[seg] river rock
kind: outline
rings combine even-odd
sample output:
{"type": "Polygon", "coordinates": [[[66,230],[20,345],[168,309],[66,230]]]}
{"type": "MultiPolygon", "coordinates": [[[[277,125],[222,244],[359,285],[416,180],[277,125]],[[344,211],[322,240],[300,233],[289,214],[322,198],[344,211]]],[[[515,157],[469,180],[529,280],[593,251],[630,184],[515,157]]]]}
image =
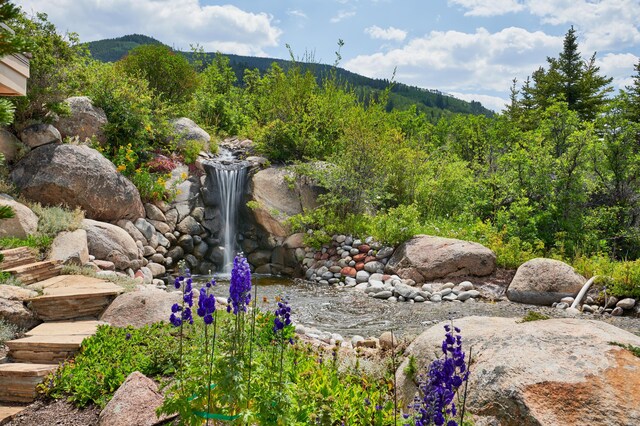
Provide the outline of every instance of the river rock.
{"type": "Polygon", "coordinates": [[[400,283],[395,284],[394,288],[394,292],[396,296],[401,296],[405,298],[406,299],[412,299],[418,295],[417,291],[419,290],[406,284],[400,282],[400,283]]]}
{"type": "Polygon", "coordinates": [[[387,263],[385,272],[413,279],[417,284],[450,276],[470,275],[479,276],[489,275],[494,272],[496,264],[495,254],[487,248],[477,243],[425,235],[418,235],[400,245],[387,263]]]}
{"type": "Polygon", "coordinates": [[[150,241],[155,232],[155,227],[154,229],[153,225],[143,218],[139,218],[134,221],[134,226],[140,231],[147,241],[150,241]]]}
{"type": "Polygon", "coordinates": [[[133,371],[126,379],[114,394],[112,398],[101,412],[99,417],[98,426],[129,426],[134,425],[147,426],[151,426],[162,423],[170,417],[164,415],[158,418],[155,411],[163,404],[164,399],[155,382],[137,371],[133,371]]]}
{"type": "Polygon", "coordinates": [[[364,270],[368,272],[373,274],[380,270],[381,272],[384,268],[384,264],[380,262],[376,261],[372,261],[368,263],[365,263],[364,268],[364,270]]]}
{"type": "Polygon", "coordinates": [[[34,124],[27,127],[22,131],[20,136],[23,143],[32,149],[48,144],[56,143],[60,143],[62,140],[60,132],[53,126],[49,124],[34,124]]]}
{"type": "Polygon", "coordinates": [[[565,297],[575,297],[582,287],[586,279],[575,272],[573,268],[565,263],[553,259],[537,258],[529,261],[520,266],[508,288],[506,294],[509,300],[515,302],[549,306],[553,303],[565,297]]]}
{"type": "Polygon", "coordinates": [[[84,142],[88,139],[95,138],[98,143],[103,144],[107,141],[104,131],[104,127],[108,121],[105,113],[103,109],[95,106],[89,98],[85,96],[67,98],[65,102],[69,107],[71,113],[67,116],[61,116],[55,121],[55,125],[63,138],[78,136],[80,142],[84,142]]]}
{"type": "MultiPolygon", "coordinates": [[[[610,345],[611,341],[640,346],[640,337],[601,321],[574,319],[554,319],[521,323],[511,318],[465,317],[453,323],[462,330],[463,349],[467,354],[471,346],[474,360],[470,377],[466,406],[472,413],[495,418],[495,424],[510,425],[564,425],[568,424],[617,425],[640,424],[640,359],[627,350],[610,345]],[[563,336],[571,336],[569,342],[563,336]]],[[[405,352],[407,359],[398,367],[396,375],[401,405],[411,403],[416,389],[414,382],[404,374],[409,357],[413,356],[419,369],[418,374],[426,374],[426,368],[439,350],[445,333],[443,327],[448,321],[430,328],[415,339],[405,352]]]]}
{"type": "Polygon", "coordinates": [[[71,208],[80,207],[86,212],[86,218],[103,221],[116,221],[122,219],[136,219],[144,216],[144,208],[138,191],[134,185],[116,170],[115,166],[97,151],[84,145],[50,144],[33,150],[17,164],[11,174],[11,178],[26,198],[48,205],[57,205],[64,204],[71,208]],[[90,191],[87,187],[90,182],[90,191]]]}
{"type": "Polygon", "coordinates": [[[89,262],[89,252],[87,240],[87,232],[83,229],[79,229],[71,232],[60,232],[54,239],[50,250],[49,259],[55,260],[59,260],[64,264],[71,264],[81,266],[89,262]]]}
{"type": "Polygon", "coordinates": [[[183,234],[197,235],[203,232],[202,226],[191,216],[186,216],[182,221],[177,224],[176,229],[179,232],[183,234]]]}
{"type": "Polygon", "coordinates": [[[147,220],[155,229],[158,233],[162,235],[171,232],[176,228],[174,227],[176,226],[172,227],[170,225],[165,222],[151,219],[147,219],[147,220]]]}
{"type": "Polygon", "coordinates": [[[388,290],[383,290],[373,294],[373,297],[379,299],[387,299],[393,296],[393,295],[392,291],[388,290]]]}
{"type": "Polygon", "coordinates": [[[380,249],[376,254],[376,259],[381,260],[388,257],[392,255],[394,251],[393,247],[385,246],[380,249]]]}
{"type": "Polygon", "coordinates": [[[142,265],[141,261],[142,257],[135,242],[127,232],[118,226],[85,218],[82,223],[82,227],[87,233],[88,251],[98,259],[112,261],[117,269],[124,270],[128,268],[137,269],[142,265]]]}
{"type": "Polygon", "coordinates": [[[37,230],[39,218],[30,208],[25,205],[14,200],[10,197],[0,193],[0,206],[8,206],[13,210],[14,216],[13,218],[0,220],[0,237],[10,237],[24,239],[28,236],[34,234],[37,230]]]}
{"type": "Polygon", "coordinates": [[[635,306],[636,302],[635,299],[631,298],[626,298],[617,302],[616,307],[619,307],[623,309],[631,309],[635,306]]]}
{"type": "Polygon", "coordinates": [[[140,231],[134,224],[134,223],[129,220],[120,220],[116,222],[116,225],[125,230],[135,241],[139,241],[144,245],[148,245],[148,241],[140,231]]]}
{"type": "Polygon", "coordinates": [[[367,282],[369,278],[370,274],[367,272],[363,270],[361,270],[357,272],[356,277],[356,281],[359,283],[363,282],[367,282]]]}

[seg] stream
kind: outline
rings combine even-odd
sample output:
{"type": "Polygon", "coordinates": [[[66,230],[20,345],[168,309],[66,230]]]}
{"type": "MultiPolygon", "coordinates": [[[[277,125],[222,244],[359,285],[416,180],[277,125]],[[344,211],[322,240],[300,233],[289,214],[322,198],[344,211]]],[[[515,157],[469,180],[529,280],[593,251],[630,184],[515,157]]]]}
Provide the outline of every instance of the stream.
{"type": "MultiPolygon", "coordinates": [[[[556,318],[570,317],[565,311],[549,307],[537,306],[501,301],[493,302],[480,299],[474,302],[419,303],[391,302],[372,298],[361,292],[353,289],[335,286],[321,286],[304,281],[268,276],[253,275],[252,284],[258,286],[258,307],[262,310],[274,310],[276,305],[276,297],[288,297],[294,321],[305,326],[349,337],[357,334],[365,337],[378,336],[383,332],[392,330],[401,336],[411,337],[417,335],[437,322],[469,316],[488,316],[521,318],[531,310],[556,318]]],[[[584,314],[579,318],[602,320],[633,333],[640,335],[640,318],[628,317],[604,317],[600,315],[584,314]]],[[[219,297],[228,297],[229,282],[220,279],[213,292],[219,297]]],[[[194,282],[203,282],[211,277],[194,276],[194,282]]]]}

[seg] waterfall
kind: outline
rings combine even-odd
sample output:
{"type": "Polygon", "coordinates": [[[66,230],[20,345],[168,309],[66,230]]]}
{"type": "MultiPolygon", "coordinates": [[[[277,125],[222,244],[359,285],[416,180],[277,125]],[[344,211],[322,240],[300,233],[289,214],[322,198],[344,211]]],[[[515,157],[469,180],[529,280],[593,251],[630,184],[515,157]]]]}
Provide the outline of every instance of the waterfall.
{"type": "Polygon", "coordinates": [[[236,246],[237,222],[238,212],[243,195],[246,172],[246,168],[241,167],[232,169],[220,168],[215,169],[217,188],[221,198],[220,208],[222,220],[222,243],[224,248],[223,255],[223,266],[222,273],[231,273],[233,260],[236,253],[236,246]]]}
{"type": "MultiPolygon", "coordinates": [[[[231,272],[234,258],[237,252],[238,219],[244,192],[248,163],[237,159],[227,149],[221,148],[217,157],[204,163],[208,177],[208,185],[210,189],[215,188],[213,199],[209,205],[219,210],[220,216],[220,229],[218,233],[222,254],[222,258],[219,272],[226,274],[231,272]]],[[[220,260],[215,262],[219,264],[220,260]]]]}

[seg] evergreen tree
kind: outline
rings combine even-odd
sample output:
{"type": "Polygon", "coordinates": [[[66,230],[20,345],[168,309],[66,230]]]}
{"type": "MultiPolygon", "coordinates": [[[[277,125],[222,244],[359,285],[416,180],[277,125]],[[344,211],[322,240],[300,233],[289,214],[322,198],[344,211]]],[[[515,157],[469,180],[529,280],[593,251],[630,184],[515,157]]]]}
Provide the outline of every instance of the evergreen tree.
{"type": "Polygon", "coordinates": [[[626,89],[628,95],[628,99],[627,118],[631,121],[636,123],[640,123],[640,59],[634,67],[635,73],[632,77],[633,79],[633,83],[631,86],[627,86],[626,89]]]}

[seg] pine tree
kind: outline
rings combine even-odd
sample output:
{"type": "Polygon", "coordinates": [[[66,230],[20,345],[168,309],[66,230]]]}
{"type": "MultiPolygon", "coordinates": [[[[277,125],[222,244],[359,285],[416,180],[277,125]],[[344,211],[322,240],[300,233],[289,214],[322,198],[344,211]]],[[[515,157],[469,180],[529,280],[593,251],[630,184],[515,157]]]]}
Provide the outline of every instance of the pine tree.
{"type": "Polygon", "coordinates": [[[627,86],[626,89],[628,96],[628,119],[633,122],[640,123],[640,59],[634,67],[635,74],[632,76],[633,80],[633,84],[631,86],[627,86]]]}

